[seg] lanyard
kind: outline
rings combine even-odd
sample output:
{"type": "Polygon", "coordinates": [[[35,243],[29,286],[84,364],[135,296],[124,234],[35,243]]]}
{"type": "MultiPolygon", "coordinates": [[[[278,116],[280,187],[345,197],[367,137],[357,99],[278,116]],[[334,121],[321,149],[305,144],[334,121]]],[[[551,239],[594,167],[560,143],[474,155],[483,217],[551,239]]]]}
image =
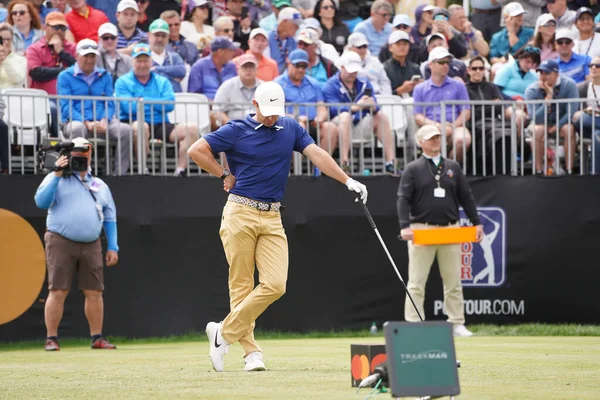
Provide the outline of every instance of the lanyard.
{"type": "Polygon", "coordinates": [[[441,177],[444,173],[446,169],[442,158],[440,158],[440,162],[438,166],[434,169],[436,169],[436,173],[435,173],[431,170],[430,163],[436,165],[433,163],[433,159],[426,159],[428,164],[428,169],[431,174],[434,178],[436,182],[438,188],[441,188],[441,182],[440,184],[441,177]]]}
{"type": "MultiPolygon", "coordinates": [[[[278,35],[277,34],[276,38],[280,54],[281,55],[283,60],[287,60],[288,56],[288,49],[278,35]]],[[[287,40],[286,38],[286,44],[287,42],[288,38],[287,40]]]]}
{"type": "MultiPolygon", "coordinates": [[[[587,49],[585,53],[585,55],[588,55],[589,52],[593,43],[595,38],[595,34],[594,33],[591,39],[587,49]]],[[[579,54],[584,54],[581,51],[581,46],[580,48],[581,43],[580,41],[579,46],[579,54]]]]}
{"type": "Polygon", "coordinates": [[[104,221],[104,217],[102,207],[91,189],[83,180],[76,176],[75,179],[77,179],[89,192],[94,200],[97,213],[102,224],[104,221]]]}

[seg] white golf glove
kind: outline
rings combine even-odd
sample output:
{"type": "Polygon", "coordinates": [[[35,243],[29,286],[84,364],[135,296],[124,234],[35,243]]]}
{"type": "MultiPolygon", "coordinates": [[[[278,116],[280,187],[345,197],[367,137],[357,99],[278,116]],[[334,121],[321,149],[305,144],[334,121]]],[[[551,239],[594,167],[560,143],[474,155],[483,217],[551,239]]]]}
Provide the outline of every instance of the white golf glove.
{"type": "MultiPolygon", "coordinates": [[[[346,185],[349,190],[360,194],[360,198],[365,205],[367,201],[368,192],[366,186],[355,180],[351,178],[350,178],[346,181],[346,185]]],[[[354,201],[358,202],[358,198],[354,201]]]]}

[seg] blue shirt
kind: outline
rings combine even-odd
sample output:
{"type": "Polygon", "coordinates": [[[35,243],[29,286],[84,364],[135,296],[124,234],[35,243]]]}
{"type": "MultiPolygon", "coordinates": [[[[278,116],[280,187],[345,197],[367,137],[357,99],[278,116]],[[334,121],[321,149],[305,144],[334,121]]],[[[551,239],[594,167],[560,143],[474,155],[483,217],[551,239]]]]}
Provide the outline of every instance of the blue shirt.
{"type": "MultiPolygon", "coordinates": [[[[305,76],[300,85],[298,86],[291,82],[287,71],[282,75],[278,76],[274,81],[282,86],[285,94],[286,103],[313,103],[324,102],[324,97],[319,82],[309,76],[305,76]]],[[[288,106],[286,110],[287,114],[295,115],[296,109],[299,116],[307,116],[309,121],[312,121],[315,117],[317,112],[316,107],[300,106],[288,106]]]]}
{"type": "Polygon", "coordinates": [[[224,81],[237,76],[236,65],[232,62],[228,62],[222,67],[221,72],[218,71],[212,59],[211,54],[198,60],[191,68],[188,85],[188,92],[205,94],[210,100],[213,100],[217,90],[224,81]]]}
{"type": "Polygon", "coordinates": [[[281,201],[289,175],[293,151],[303,152],[306,147],[315,142],[308,134],[292,117],[280,117],[274,126],[270,128],[258,123],[251,114],[242,120],[229,121],[225,126],[203,137],[210,146],[213,153],[225,152],[230,169],[236,180],[234,188],[229,192],[260,201],[271,202],[281,201]]]}
{"type": "Polygon", "coordinates": [[[327,74],[327,71],[325,66],[321,60],[319,59],[318,63],[307,69],[307,75],[315,79],[321,84],[325,84],[329,78],[327,74]]]}
{"type": "Polygon", "coordinates": [[[368,19],[357,24],[354,29],[354,32],[360,32],[364,34],[369,42],[369,49],[372,56],[378,57],[380,51],[383,46],[387,46],[387,42],[389,37],[393,30],[392,24],[388,22],[384,26],[382,31],[380,32],[375,29],[372,23],[372,19],[370,16],[368,19]]]}
{"type": "Polygon", "coordinates": [[[565,76],[572,78],[576,83],[582,83],[589,74],[589,69],[588,65],[591,61],[591,58],[587,55],[581,55],[576,53],[572,53],[571,59],[567,62],[562,61],[560,57],[554,60],[558,62],[560,75],[565,76]]]}
{"type": "MultiPolygon", "coordinates": [[[[417,103],[439,103],[446,101],[470,100],[469,96],[464,84],[454,79],[446,77],[446,80],[438,87],[431,78],[416,86],[413,92],[414,106],[414,114],[424,114],[426,118],[437,122],[441,122],[441,105],[423,105],[417,103]]],[[[470,109],[469,104],[454,105],[446,104],[445,108],[446,122],[453,122],[460,114],[464,109],[470,109]]]]}
{"type": "MultiPolygon", "coordinates": [[[[544,124],[546,119],[550,125],[556,125],[557,111],[556,107],[558,106],[558,118],[562,121],[561,125],[570,121],[572,116],[579,109],[580,103],[577,101],[569,103],[551,103],[546,106],[542,103],[535,104],[531,103],[527,104],[529,116],[537,124],[544,124]]],[[[578,99],[579,95],[576,83],[571,78],[559,76],[554,88],[553,99],[578,99]]],[[[525,100],[543,100],[546,96],[546,92],[540,88],[538,80],[526,89],[525,94],[525,100]]]]}
{"type": "Polygon", "coordinates": [[[501,67],[496,74],[493,83],[502,88],[503,94],[511,98],[517,96],[524,97],[526,88],[538,80],[536,73],[531,70],[526,73],[523,73],[520,68],[517,61],[513,60],[501,67]]]}
{"type": "Polygon", "coordinates": [[[95,66],[93,72],[88,75],[85,74],[80,68],[78,63],[74,63],[74,76],[76,76],[81,78],[89,85],[87,86],[92,86],[92,85],[97,78],[99,78],[98,74],[98,70],[95,66]]]}
{"type": "MultiPolygon", "coordinates": [[[[93,177],[89,171],[82,180],[91,189],[98,203],[102,209],[103,219],[102,221],[96,207],[96,202],[88,190],[82,183],[80,175],[76,173],[67,178],[58,177],[53,173],[48,174],[37,189],[35,196],[36,205],[42,209],[48,209],[47,222],[47,229],[51,232],[56,233],[72,241],[87,243],[95,241],[100,235],[103,223],[116,226],[116,209],[110,189],[101,179],[93,177]]],[[[116,242],[116,230],[106,229],[110,250],[119,251],[116,242]]]]}
{"type": "Polygon", "coordinates": [[[509,53],[513,55],[529,41],[533,35],[534,30],[530,27],[522,27],[517,35],[519,39],[515,45],[511,47],[509,43],[508,32],[506,28],[503,29],[493,35],[490,44],[490,53],[489,55],[490,59],[501,57],[509,53]]]}
{"type": "Polygon", "coordinates": [[[283,40],[279,39],[277,32],[277,24],[269,33],[269,42],[270,56],[278,65],[280,75],[286,69],[286,65],[287,59],[290,53],[297,48],[297,43],[293,37],[289,37],[283,40]]]}

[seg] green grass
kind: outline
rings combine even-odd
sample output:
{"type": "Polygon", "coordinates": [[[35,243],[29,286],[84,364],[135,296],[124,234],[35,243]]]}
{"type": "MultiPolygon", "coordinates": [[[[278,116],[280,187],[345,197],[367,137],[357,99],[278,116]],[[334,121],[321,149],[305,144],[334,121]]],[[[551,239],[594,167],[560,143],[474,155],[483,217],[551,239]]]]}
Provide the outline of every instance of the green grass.
{"type": "MultiPolygon", "coordinates": [[[[261,340],[268,371],[260,373],[243,373],[242,351],[239,345],[232,346],[226,360],[224,373],[214,373],[207,355],[208,343],[193,334],[187,338],[142,343],[138,341],[115,342],[120,348],[115,351],[90,350],[88,341],[83,345],[73,341],[54,354],[44,352],[39,341],[36,346],[18,350],[0,350],[0,399],[114,399],[285,399],[363,399],[369,391],[364,389],[358,396],[350,384],[350,343],[383,343],[383,337],[267,339],[263,336],[261,340]]],[[[480,336],[456,339],[457,356],[463,362],[459,371],[462,394],[459,399],[600,399],[600,337],[512,336],[480,336]]],[[[375,397],[380,399],[391,398],[386,393],[375,397]]]]}

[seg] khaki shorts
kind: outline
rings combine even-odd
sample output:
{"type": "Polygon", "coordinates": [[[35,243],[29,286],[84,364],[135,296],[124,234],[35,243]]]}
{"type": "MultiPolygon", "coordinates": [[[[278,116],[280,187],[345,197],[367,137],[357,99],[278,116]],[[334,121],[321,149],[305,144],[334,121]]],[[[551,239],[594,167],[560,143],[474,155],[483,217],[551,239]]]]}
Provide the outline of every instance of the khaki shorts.
{"type": "MultiPolygon", "coordinates": [[[[373,120],[372,115],[368,114],[360,119],[358,123],[352,127],[351,138],[354,140],[373,140],[374,136],[373,132],[374,132],[372,120],[373,120]]],[[[338,115],[332,121],[335,125],[339,126],[340,120],[338,115]]]]}
{"type": "Polygon", "coordinates": [[[74,242],[65,238],[58,234],[47,231],[44,236],[45,246],[46,261],[48,273],[48,290],[70,290],[74,273],[77,272],[80,290],[89,290],[104,291],[103,270],[103,259],[101,243],[99,237],[96,241],[89,243],[82,243],[74,242]]]}

